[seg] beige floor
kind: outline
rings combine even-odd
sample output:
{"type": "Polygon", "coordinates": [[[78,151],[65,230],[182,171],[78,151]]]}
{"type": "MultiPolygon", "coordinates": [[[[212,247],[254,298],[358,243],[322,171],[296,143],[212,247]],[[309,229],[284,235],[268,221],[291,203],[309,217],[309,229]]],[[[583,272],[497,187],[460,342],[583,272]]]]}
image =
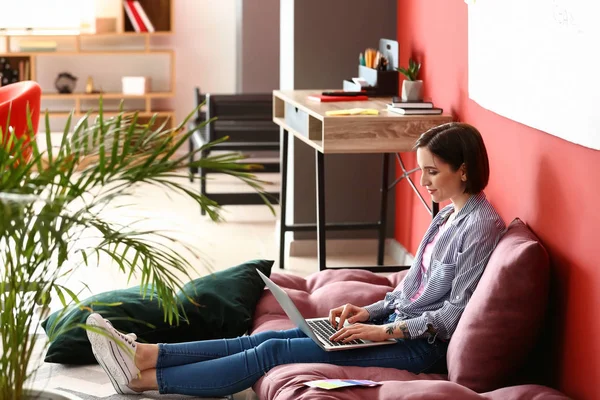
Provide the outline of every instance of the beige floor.
{"type": "MultiPolygon", "coordinates": [[[[251,259],[270,259],[275,260],[274,272],[289,273],[301,276],[306,276],[318,270],[316,253],[305,257],[287,257],[284,271],[278,268],[278,242],[277,225],[279,208],[274,206],[275,215],[267,206],[225,206],[222,210],[223,222],[214,222],[207,216],[202,216],[199,207],[190,199],[177,194],[165,192],[163,188],[145,184],[135,189],[135,197],[124,202],[132,205],[125,208],[117,207],[116,203],[103,212],[111,219],[138,229],[154,229],[168,231],[169,235],[181,241],[180,243],[161,242],[185,256],[194,268],[189,272],[192,277],[202,276],[213,271],[223,270],[251,259]],[[194,252],[189,251],[186,246],[194,247],[194,252]]],[[[127,281],[127,276],[121,273],[109,259],[101,258],[98,266],[77,268],[68,277],[70,287],[83,290],[82,296],[132,286],[139,282],[139,277],[133,277],[131,281],[127,281]],[[85,283],[90,290],[85,289],[81,282],[85,283]]],[[[355,265],[373,265],[375,261],[375,253],[361,254],[350,248],[345,251],[339,251],[335,254],[328,254],[327,265],[333,267],[355,265]]],[[[210,191],[223,192],[246,188],[244,184],[231,178],[220,178],[209,183],[210,191]]],[[[198,180],[193,185],[186,178],[179,181],[190,189],[198,190],[198,180]]],[[[267,186],[272,190],[277,190],[278,175],[269,177],[275,183],[267,186]]],[[[393,264],[394,260],[386,255],[385,264],[393,264]]],[[[78,259],[72,259],[70,265],[77,265],[78,259]]],[[[60,307],[59,303],[54,303],[53,307],[60,307]]]]}

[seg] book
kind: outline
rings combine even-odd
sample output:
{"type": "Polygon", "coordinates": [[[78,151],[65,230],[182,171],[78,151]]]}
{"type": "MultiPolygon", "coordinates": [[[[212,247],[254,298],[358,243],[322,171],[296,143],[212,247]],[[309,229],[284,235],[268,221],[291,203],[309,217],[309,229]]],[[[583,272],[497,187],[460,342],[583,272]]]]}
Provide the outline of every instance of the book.
{"type": "Polygon", "coordinates": [[[443,110],[442,108],[407,108],[395,107],[389,103],[387,108],[389,112],[392,112],[403,115],[437,115],[442,114],[443,110]]]}
{"type": "Polygon", "coordinates": [[[407,101],[403,101],[401,97],[399,96],[393,96],[392,98],[392,102],[395,106],[399,106],[403,105],[408,106],[404,108],[407,108],[411,106],[418,107],[420,106],[424,108],[427,107],[431,107],[433,106],[433,102],[428,99],[426,100],[407,101]]]}
{"type": "Polygon", "coordinates": [[[315,94],[316,95],[309,95],[308,98],[310,100],[320,102],[338,102],[359,101],[364,101],[368,100],[368,96],[364,95],[354,96],[331,96],[315,94]]]}
{"type": "Polygon", "coordinates": [[[133,0],[133,5],[139,16],[143,22],[143,23],[146,27],[148,32],[155,32],[155,29],[153,25],[146,14],[138,0],[133,0]]]}
{"type": "Polygon", "coordinates": [[[134,1],[135,0],[127,0],[128,3],[133,15],[135,19],[136,20],[141,32],[148,32],[148,30],[144,22],[140,16],[135,6],[134,1]]]}
{"type": "Polygon", "coordinates": [[[127,0],[123,0],[123,6],[127,15],[128,18],[133,27],[135,32],[140,32],[140,28],[134,16],[130,7],[130,5],[127,0]]]}
{"type": "Polygon", "coordinates": [[[393,107],[406,108],[433,108],[434,106],[432,102],[397,102],[393,101],[394,102],[390,103],[393,107]]]}
{"type": "Polygon", "coordinates": [[[133,0],[125,0],[123,4],[126,13],[136,33],[137,32],[147,32],[147,29],[144,24],[142,20],[135,9],[133,4],[133,0]]]}

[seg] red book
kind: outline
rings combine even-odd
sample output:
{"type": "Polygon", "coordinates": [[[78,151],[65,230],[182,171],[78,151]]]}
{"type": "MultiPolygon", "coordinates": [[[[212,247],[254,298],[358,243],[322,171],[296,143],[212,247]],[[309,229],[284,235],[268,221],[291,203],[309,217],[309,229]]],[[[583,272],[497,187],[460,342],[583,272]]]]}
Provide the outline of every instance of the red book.
{"type": "Polygon", "coordinates": [[[126,0],[128,6],[131,13],[135,19],[136,22],[139,27],[141,33],[142,32],[148,32],[148,30],[142,19],[139,14],[138,11],[134,5],[134,1],[132,0],[126,0]]]}
{"type": "Polygon", "coordinates": [[[364,95],[354,96],[334,96],[320,95],[317,94],[308,96],[308,99],[319,102],[345,102],[360,101],[364,101],[368,100],[368,96],[364,95]]]}

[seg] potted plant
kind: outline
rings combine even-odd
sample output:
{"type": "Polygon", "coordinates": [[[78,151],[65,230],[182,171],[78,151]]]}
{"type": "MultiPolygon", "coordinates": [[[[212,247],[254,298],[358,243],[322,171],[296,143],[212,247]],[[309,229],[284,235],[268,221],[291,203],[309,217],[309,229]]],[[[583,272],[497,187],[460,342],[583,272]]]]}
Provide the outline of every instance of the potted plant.
{"type": "Polygon", "coordinates": [[[422,101],[422,89],[423,81],[417,79],[421,67],[421,63],[417,63],[412,57],[409,61],[409,65],[408,68],[400,67],[396,69],[407,78],[403,81],[402,88],[401,98],[403,102],[417,101],[422,101]]]}
{"type": "MultiPolygon", "coordinates": [[[[191,277],[192,265],[184,256],[155,240],[157,236],[177,242],[175,238],[165,233],[143,230],[133,225],[123,225],[105,218],[100,210],[110,203],[131,196],[134,188],[141,183],[156,185],[185,195],[198,204],[215,221],[220,220],[219,204],[191,190],[172,178],[187,178],[188,167],[207,168],[229,174],[240,179],[263,195],[262,183],[252,173],[252,168],[239,163],[243,156],[236,153],[206,157],[190,162],[202,148],[184,154],[180,151],[194,131],[184,132],[183,128],[195,111],[174,129],[167,128],[166,123],[156,127],[156,116],[146,123],[139,122],[137,113],[118,112],[116,116],[106,117],[100,100],[98,117],[87,115],[73,125],[73,113],[67,120],[60,148],[41,151],[34,139],[29,143],[3,127],[0,133],[0,166],[0,318],[0,398],[4,400],[39,398],[41,392],[28,388],[28,381],[37,369],[32,357],[33,348],[38,340],[36,321],[36,309],[48,310],[49,298],[59,298],[64,307],[73,302],[79,303],[78,294],[62,282],[75,269],[93,265],[97,255],[104,254],[111,258],[114,266],[124,273],[137,276],[145,283],[152,285],[169,321],[178,322],[176,293],[191,277]],[[79,239],[84,232],[94,232],[97,239],[93,244],[79,239]],[[24,146],[31,146],[31,157],[22,156],[24,146]]],[[[73,399],[72,394],[44,393],[43,399],[73,399]]],[[[41,138],[51,144],[49,123],[46,115],[46,128],[41,138]]],[[[32,123],[29,115],[28,124],[32,133],[32,123]]],[[[205,123],[195,128],[202,129],[205,123]]]]}

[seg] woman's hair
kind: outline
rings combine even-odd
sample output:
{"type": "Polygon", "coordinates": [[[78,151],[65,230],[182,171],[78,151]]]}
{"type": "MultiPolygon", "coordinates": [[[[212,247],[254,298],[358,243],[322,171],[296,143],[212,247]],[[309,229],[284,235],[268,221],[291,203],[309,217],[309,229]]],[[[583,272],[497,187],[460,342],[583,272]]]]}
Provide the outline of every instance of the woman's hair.
{"type": "Polygon", "coordinates": [[[474,127],[465,123],[450,122],[430,129],[421,135],[415,144],[414,149],[425,147],[434,155],[450,165],[454,172],[458,170],[464,162],[465,163],[467,180],[466,182],[465,193],[476,194],[480,192],[487,186],[489,178],[489,164],[487,152],[480,132],[474,127]]]}

